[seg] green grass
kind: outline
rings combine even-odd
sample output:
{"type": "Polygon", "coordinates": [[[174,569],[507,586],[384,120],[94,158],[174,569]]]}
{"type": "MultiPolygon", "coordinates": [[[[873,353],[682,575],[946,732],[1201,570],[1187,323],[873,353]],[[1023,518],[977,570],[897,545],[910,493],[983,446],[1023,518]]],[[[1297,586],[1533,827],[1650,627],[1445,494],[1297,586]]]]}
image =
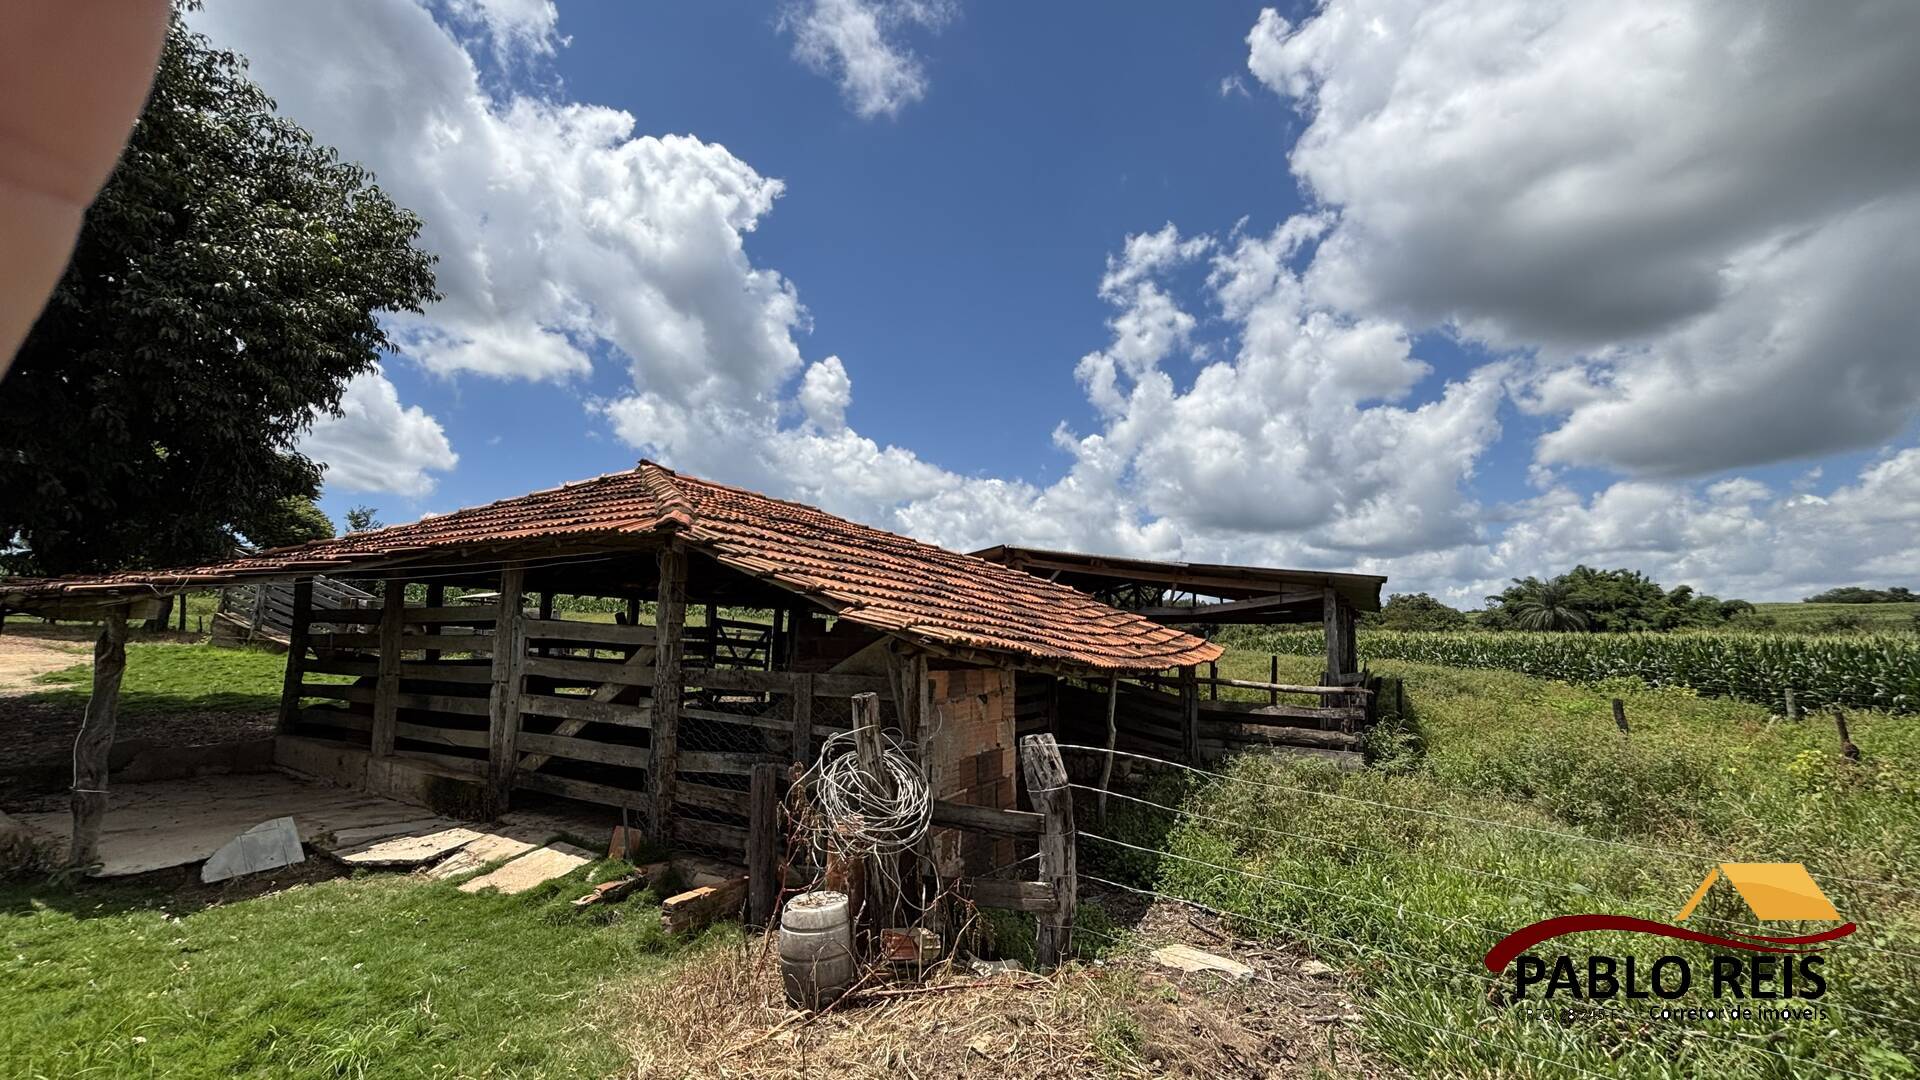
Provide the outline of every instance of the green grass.
{"type": "MultiPolygon", "coordinates": [[[[1914,1075],[1920,1010],[1920,728],[1910,718],[1863,712],[1853,717],[1853,738],[1867,753],[1860,767],[1839,759],[1834,728],[1823,717],[1792,725],[1755,706],[1626,682],[1588,689],[1509,673],[1376,661],[1375,669],[1405,677],[1425,754],[1392,753],[1375,768],[1353,775],[1248,755],[1232,769],[1242,780],[1351,797],[1344,801],[1241,783],[1162,780],[1152,799],[1188,808],[1184,817],[1127,807],[1109,827],[1114,836],[1197,860],[1158,859],[1083,838],[1081,868],[1241,912],[1243,933],[1304,945],[1353,971],[1368,989],[1367,1035],[1409,1072],[1485,1076],[1558,1075],[1540,1057],[1607,1075],[1772,1077],[1845,1069],[1870,1075],[1914,1075]],[[1616,1016],[1544,1024],[1490,1002],[1480,958],[1501,934],[1552,915],[1610,911],[1670,921],[1710,865],[1717,861],[1805,861],[1844,915],[1862,925],[1856,943],[1830,953],[1830,1016],[1818,1023],[1706,1025],[1632,1022],[1616,1016]],[[1608,701],[1623,698],[1633,732],[1623,738],[1614,727],[1608,701]],[[1620,844],[1562,839],[1557,831],[1620,844]],[[1201,863],[1262,875],[1263,882],[1201,863]]],[[[1643,966],[1676,945],[1617,935],[1587,935],[1570,949],[1639,956],[1643,966]]],[[[1262,678],[1268,657],[1235,650],[1221,664],[1225,676],[1262,678]]],[[[1701,914],[1752,924],[1730,889],[1721,888],[1701,914]]],[[[1282,656],[1282,679],[1312,680],[1317,660],[1282,656]]]]}
{"type": "Polygon", "coordinates": [[[598,1077],[618,1069],[622,1055],[592,1006],[603,983],[646,973],[668,962],[671,949],[659,928],[657,899],[649,896],[583,916],[567,904],[585,885],[625,867],[601,862],[517,897],[457,894],[452,885],[393,875],[334,880],[202,910],[168,910],[166,896],[98,886],[79,893],[50,887],[0,887],[0,1000],[6,1004],[0,1049],[5,1075],[24,1077],[598,1077]]]}
{"type": "Polygon", "coordinates": [[[1788,602],[1756,604],[1757,614],[1772,617],[1776,626],[1782,629],[1818,628],[1836,619],[1858,620],[1872,630],[1912,630],[1919,626],[1915,620],[1920,618],[1920,603],[1853,604],[1788,602]]]}
{"type": "MultiPolygon", "coordinates": [[[[180,711],[257,711],[277,708],[283,685],[286,660],[284,654],[254,648],[217,648],[199,644],[134,641],[127,644],[127,663],[120,695],[120,712],[128,716],[180,711]]],[[[56,702],[83,708],[91,689],[92,665],[91,660],[39,676],[34,682],[49,689],[24,697],[28,701],[56,702]]],[[[350,682],[349,676],[308,675],[310,682],[350,682]]]]}

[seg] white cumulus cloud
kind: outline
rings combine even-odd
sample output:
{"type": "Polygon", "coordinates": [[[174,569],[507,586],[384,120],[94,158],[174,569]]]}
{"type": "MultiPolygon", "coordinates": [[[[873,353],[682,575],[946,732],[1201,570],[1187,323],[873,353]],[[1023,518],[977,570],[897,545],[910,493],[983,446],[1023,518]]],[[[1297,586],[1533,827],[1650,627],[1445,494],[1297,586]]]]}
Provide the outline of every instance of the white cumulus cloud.
{"type": "Polygon", "coordinates": [[[794,37],[793,55],[813,71],[835,78],[849,106],[863,119],[896,116],[902,109],[924,97],[929,85],[922,61],[899,40],[901,31],[911,25],[937,31],[952,18],[953,6],[940,0],[810,0],[792,5],[781,18],[779,27],[794,37]]]}
{"type": "Polygon", "coordinates": [[[431,473],[452,470],[459,461],[440,423],[418,406],[403,406],[392,383],[377,369],[352,378],[342,395],[340,416],[320,416],[297,448],[308,457],[326,466],[325,479],[329,488],[368,492],[388,492],[413,497],[428,495],[436,484],[431,473]]]}

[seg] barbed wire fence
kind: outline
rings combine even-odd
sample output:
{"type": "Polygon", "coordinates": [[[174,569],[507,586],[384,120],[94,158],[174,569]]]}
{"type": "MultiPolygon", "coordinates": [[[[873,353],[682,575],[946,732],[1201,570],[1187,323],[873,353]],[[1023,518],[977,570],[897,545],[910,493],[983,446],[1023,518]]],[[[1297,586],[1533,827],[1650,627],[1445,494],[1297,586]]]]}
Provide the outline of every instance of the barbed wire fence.
{"type": "MultiPolygon", "coordinates": [[[[1519,834],[1552,845],[1593,845],[1672,865],[1689,864],[1704,874],[1724,860],[1713,855],[1384,801],[1213,770],[1107,747],[1062,743],[1059,750],[1089,767],[1074,774],[1093,775],[1116,756],[1147,770],[1180,774],[1192,787],[1170,802],[1071,780],[1065,786],[1089,805],[1099,795],[1165,821],[1160,840],[1134,833],[1116,837],[1085,814],[1076,836],[1083,856],[1077,876],[1083,896],[1108,896],[1182,908],[1218,920],[1224,932],[1244,927],[1265,944],[1299,943],[1321,957],[1374,971],[1352,995],[1354,1011],[1384,1025],[1404,1024],[1430,1033],[1434,1044],[1471,1044],[1486,1055],[1507,1055],[1575,1075],[1612,1075],[1589,1066],[1613,1067],[1624,1056],[1658,1051],[1661,1067],[1671,1067],[1673,1054],[1699,1056],[1709,1045],[1721,1055],[1714,1065],[1738,1061],[1765,1074],[1873,1076],[1803,1052],[1790,1033],[1754,1020],[1709,1029],[1692,1025],[1654,1029],[1649,1013],[1593,1001],[1551,1002],[1523,1027],[1512,1025],[1510,981],[1485,971],[1477,956],[1524,922],[1500,928],[1461,914],[1417,908],[1386,888],[1367,896],[1302,880],[1253,860],[1250,868],[1231,855],[1205,859],[1165,838],[1183,825],[1223,837],[1272,838],[1340,855],[1398,857],[1412,853],[1355,836],[1312,832],[1295,820],[1254,820],[1206,813],[1207,793],[1231,787],[1316,800],[1392,817],[1434,820],[1492,835],[1519,834]],[[1281,897],[1341,912],[1348,922],[1363,914],[1376,928],[1414,922],[1429,929],[1417,939],[1447,946],[1426,957],[1382,944],[1361,932],[1328,932],[1304,918],[1273,918],[1249,898],[1281,897]],[[1390,1007],[1384,978],[1458,985],[1474,993],[1461,1004],[1479,1012],[1473,1031],[1433,1024],[1390,1007]],[[1239,905],[1220,901],[1221,892],[1242,899],[1239,905]]],[[[1606,893],[1492,866],[1476,866],[1427,855],[1425,865],[1508,886],[1517,911],[1529,904],[1535,918],[1587,910],[1671,918],[1648,898],[1606,893]]],[[[1885,968],[1902,973],[1909,987],[1920,983],[1920,953],[1859,934],[1831,943],[1840,955],[1871,956],[1885,968]]],[[[1883,1033],[1894,1046],[1910,1045],[1920,1031],[1920,1018],[1822,1001],[1823,1010],[1883,1033]]],[[[1138,928],[1117,933],[1081,921],[1072,930],[1124,951],[1174,943],[1171,937],[1138,928]]],[[[1828,873],[1814,876],[1827,886],[1890,897],[1920,896],[1920,891],[1902,883],[1828,873]]],[[[1755,924],[1698,914],[1695,918],[1741,929],[1755,924]]]]}

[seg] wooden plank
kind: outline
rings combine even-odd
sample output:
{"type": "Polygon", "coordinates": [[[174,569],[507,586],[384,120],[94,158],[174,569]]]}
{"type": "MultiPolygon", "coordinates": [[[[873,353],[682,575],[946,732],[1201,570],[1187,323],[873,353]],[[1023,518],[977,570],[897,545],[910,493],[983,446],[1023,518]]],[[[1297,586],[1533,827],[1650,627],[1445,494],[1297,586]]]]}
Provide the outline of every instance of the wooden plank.
{"type": "Polygon", "coordinates": [[[675,819],[673,829],[676,840],[682,843],[697,843],[721,849],[729,853],[729,862],[744,857],[745,848],[748,842],[748,834],[745,828],[708,821],[680,817],[675,819]],[[741,853],[737,857],[731,853],[741,853]]]}
{"type": "Polygon", "coordinates": [[[654,658],[654,703],[652,721],[653,768],[652,773],[652,805],[648,823],[652,840],[669,846],[673,838],[671,822],[679,762],[678,731],[683,689],[682,664],[684,608],[686,599],[687,555],[680,547],[671,544],[658,552],[657,639],[654,658]]]}
{"type": "Polygon", "coordinates": [[[460,729],[401,721],[395,723],[395,737],[448,746],[485,749],[489,744],[488,731],[475,729],[460,729]]]}
{"type": "Polygon", "coordinates": [[[404,621],[408,626],[429,625],[438,626],[453,625],[491,628],[497,624],[498,608],[478,605],[439,605],[430,603],[427,607],[408,607],[404,614],[404,621]]]}
{"type": "Polygon", "coordinates": [[[683,778],[676,788],[676,805],[747,816],[750,809],[750,792],[698,783],[683,778]]]}
{"type": "Polygon", "coordinates": [[[527,750],[539,753],[545,759],[555,757],[640,769],[650,768],[651,756],[647,747],[616,744],[587,739],[522,731],[518,738],[518,745],[527,750]]]}
{"type": "MultiPolygon", "coordinates": [[[[435,582],[427,586],[425,594],[426,607],[417,618],[425,618],[425,612],[437,609],[444,605],[445,587],[443,583],[435,582]]],[[[440,650],[429,649],[425,651],[425,662],[434,663],[440,659],[440,650]]]]}
{"type": "Polygon", "coordinates": [[[367,732],[371,730],[372,718],[364,713],[349,712],[345,710],[319,707],[309,707],[300,710],[299,719],[304,724],[313,724],[360,732],[367,732]]]}
{"type": "Polygon", "coordinates": [[[1041,814],[1024,811],[970,805],[936,799],[932,804],[932,823],[935,827],[963,829],[1019,837],[1040,835],[1043,830],[1044,819],[1041,814]]]}
{"type": "Polygon", "coordinates": [[[706,752],[686,751],[678,754],[678,772],[730,775],[750,775],[753,767],[760,764],[781,762],[783,758],[763,753],[739,752],[706,752]]]}
{"type": "Polygon", "coordinates": [[[512,777],[515,788],[555,795],[612,806],[644,811],[650,805],[650,797],[646,791],[626,789],[611,785],[556,776],[548,773],[521,771],[516,770],[512,777]]]}
{"type": "Polygon", "coordinates": [[[1269,705],[1252,702],[1206,702],[1202,707],[1202,720],[1231,718],[1245,722],[1268,722],[1278,725],[1286,725],[1289,720],[1303,722],[1289,726],[1338,724],[1342,722],[1364,720],[1366,708],[1346,706],[1320,707],[1285,705],[1269,705]]]}
{"type": "MultiPolygon", "coordinates": [[[[491,680],[490,665],[471,664],[456,662],[403,662],[400,666],[400,674],[403,680],[427,681],[482,685],[489,684],[491,680]]],[[[344,664],[351,664],[355,661],[343,661],[344,664]]],[[[344,674],[354,674],[354,672],[338,672],[344,674]]]]}
{"type": "Polygon", "coordinates": [[[1324,696],[1341,695],[1370,694],[1367,690],[1350,686],[1330,686],[1287,684],[1243,680],[1228,678],[1202,678],[1197,680],[1201,683],[1274,692],[1313,694],[1324,696]]]}
{"type": "Polygon", "coordinates": [[[375,687],[346,684],[303,684],[298,687],[298,698],[313,698],[346,701],[364,704],[374,704],[378,692],[375,687]]]}
{"type": "Polygon", "coordinates": [[[557,717],[578,722],[579,725],[566,733],[575,735],[587,723],[603,723],[632,728],[651,728],[654,709],[649,706],[633,706],[594,701],[584,696],[567,696],[522,692],[519,708],[523,714],[557,717]]]}
{"type": "Polygon", "coordinates": [[[501,647],[494,652],[490,690],[488,802],[491,815],[496,816],[508,808],[517,765],[517,741],[521,723],[526,645],[522,601],[525,577],[524,567],[514,565],[505,567],[500,572],[497,632],[501,647]]]}
{"type": "Polygon", "coordinates": [[[655,640],[655,628],[645,626],[630,626],[559,619],[526,619],[528,638],[535,641],[559,641],[584,644],[615,645],[653,645],[655,640]]]}
{"type": "Polygon", "coordinates": [[[682,719],[690,718],[737,725],[784,734],[789,732],[791,725],[789,721],[776,716],[758,716],[683,706],[681,712],[682,719]]]}
{"type": "Polygon", "coordinates": [[[1055,913],[1060,905],[1052,882],[983,878],[967,878],[960,882],[961,891],[975,906],[1041,913],[1055,913]]]}
{"type": "Polygon", "coordinates": [[[1058,903],[1053,917],[1036,919],[1036,959],[1039,967],[1049,970],[1071,953],[1071,932],[1075,910],[1076,858],[1075,854],[1072,795],[1066,770],[1054,738],[1046,733],[1020,738],[1019,755],[1028,794],[1036,810],[1045,820],[1038,850],[1039,878],[1051,883],[1058,903]]]}
{"type": "Polygon", "coordinates": [[[815,697],[849,698],[860,693],[878,693],[893,697],[891,682],[886,676],[831,673],[807,674],[751,669],[685,668],[683,685],[703,688],[791,694],[802,679],[810,679],[815,697]]]}
{"type": "Polygon", "coordinates": [[[1347,750],[1359,750],[1363,744],[1361,736],[1340,731],[1293,727],[1279,727],[1220,722],[1208,725],[1203,733],[1207,738],[1202,741],[1216,740],[1231,743],[1303,746],[1347,750]]]}
{"type": "MultiPolygon", "coordinates": [[[[288,732],[297,718],[300,705],[298,691],[306,670],[313,588],[311,578],[294,583],[293,592],[293,606],[289,626],[289,645],[287,653],[282,695],[276,727],[279,732],[288,732]]],[[[185,603],[184,596],[180,602],[184,613],[185,603]]]]}
{"type": "Polygon", "coordinates": [[[372,677],[378,675],[378,663],[370,659],[353,659],[338,657],[312,657],[304,661],[302,668],[305,673],[329,674],[349,676],[372,677]]]}
{"type": "Polygon", "coordinates": [[[748,916],[750,926],[768,926],[776,913],[779,894],[777,864],[780,842],[780,802],[786,786],[783,780],[785,767],[777,762],[754,766],[751,774],[746,851],[749,887],[748,916]]]}
{"type": "Polygon", "coordinates": [[[662,927],[669,934],[685,934],[699,929],[718,919],[738,912],[747,895],[747,878],[739,877],[717,885],[694,889],[669,898],[662,903],[661,912],[662,927]]]}
{"type": "MultiPolygon", "coordinates": [[[[403,635],[399,651],[440,650],[464,652],[490,652],[493,646],[493,634],[489,632],[477,632],[468,634],[437,634],[403,635]]],[[[311,634],[311,645],[316,650],[338,650],[361,651],[380,649],[382,636],[377,633],[349,632],[345,633],[311,634]]]]}
{"type": "Polygon", "coordinates": [[[486,717],[490,715],[490,703],[488,697],[411,693],[396,694],[396,702],[399,709],[441,713],[458,716],[486,717]]]}
{"type": "Polygon", "coordinates": [[[532,656],[527,659],[526,671],[529,675],[602,684],[612,681],[622,686],[651,687],[653,678],[651,658],[633,668],[622,662],[532,656]]]}
{"type": "Polygon", "coordinates": [[[404,632],[405,581],[393,577],[384,582],[383,616],[379,629],[379,648],[374,700],[371,751],[374,756],[390,756],[394,745],[394,725],[397,719],[397,696],[399,692],[399,665],[401,661],[401,639],[404,632]]]}
{"type": "Polygon", "coordinates": [[[113,607],[101,614],[102,627],[95,643],[91,690],[73,749],[73,783],[70,795],[72,822],[67,867],[88,870],[98,862],[98,845],[108,806],[109,761],[115,733],[119,692],[125,669],[125,645],[127,638],[127,607],[113,607]]]}

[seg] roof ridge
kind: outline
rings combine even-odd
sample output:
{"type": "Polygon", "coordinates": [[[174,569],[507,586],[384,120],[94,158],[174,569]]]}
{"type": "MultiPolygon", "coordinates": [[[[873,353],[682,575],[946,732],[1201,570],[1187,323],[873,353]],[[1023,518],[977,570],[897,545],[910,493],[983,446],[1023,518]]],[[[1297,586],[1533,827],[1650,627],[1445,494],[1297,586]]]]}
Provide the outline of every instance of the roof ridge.
{"type": "Polygon", "coordinates": [[[650,495],[660,504],[661,511],[648,528],[687,528],[693,525],[695,516],[693,503],[676,482],[676,474],[670,469],[648,459],[641,459],[636,467],[642,484],[650,495]]]}

